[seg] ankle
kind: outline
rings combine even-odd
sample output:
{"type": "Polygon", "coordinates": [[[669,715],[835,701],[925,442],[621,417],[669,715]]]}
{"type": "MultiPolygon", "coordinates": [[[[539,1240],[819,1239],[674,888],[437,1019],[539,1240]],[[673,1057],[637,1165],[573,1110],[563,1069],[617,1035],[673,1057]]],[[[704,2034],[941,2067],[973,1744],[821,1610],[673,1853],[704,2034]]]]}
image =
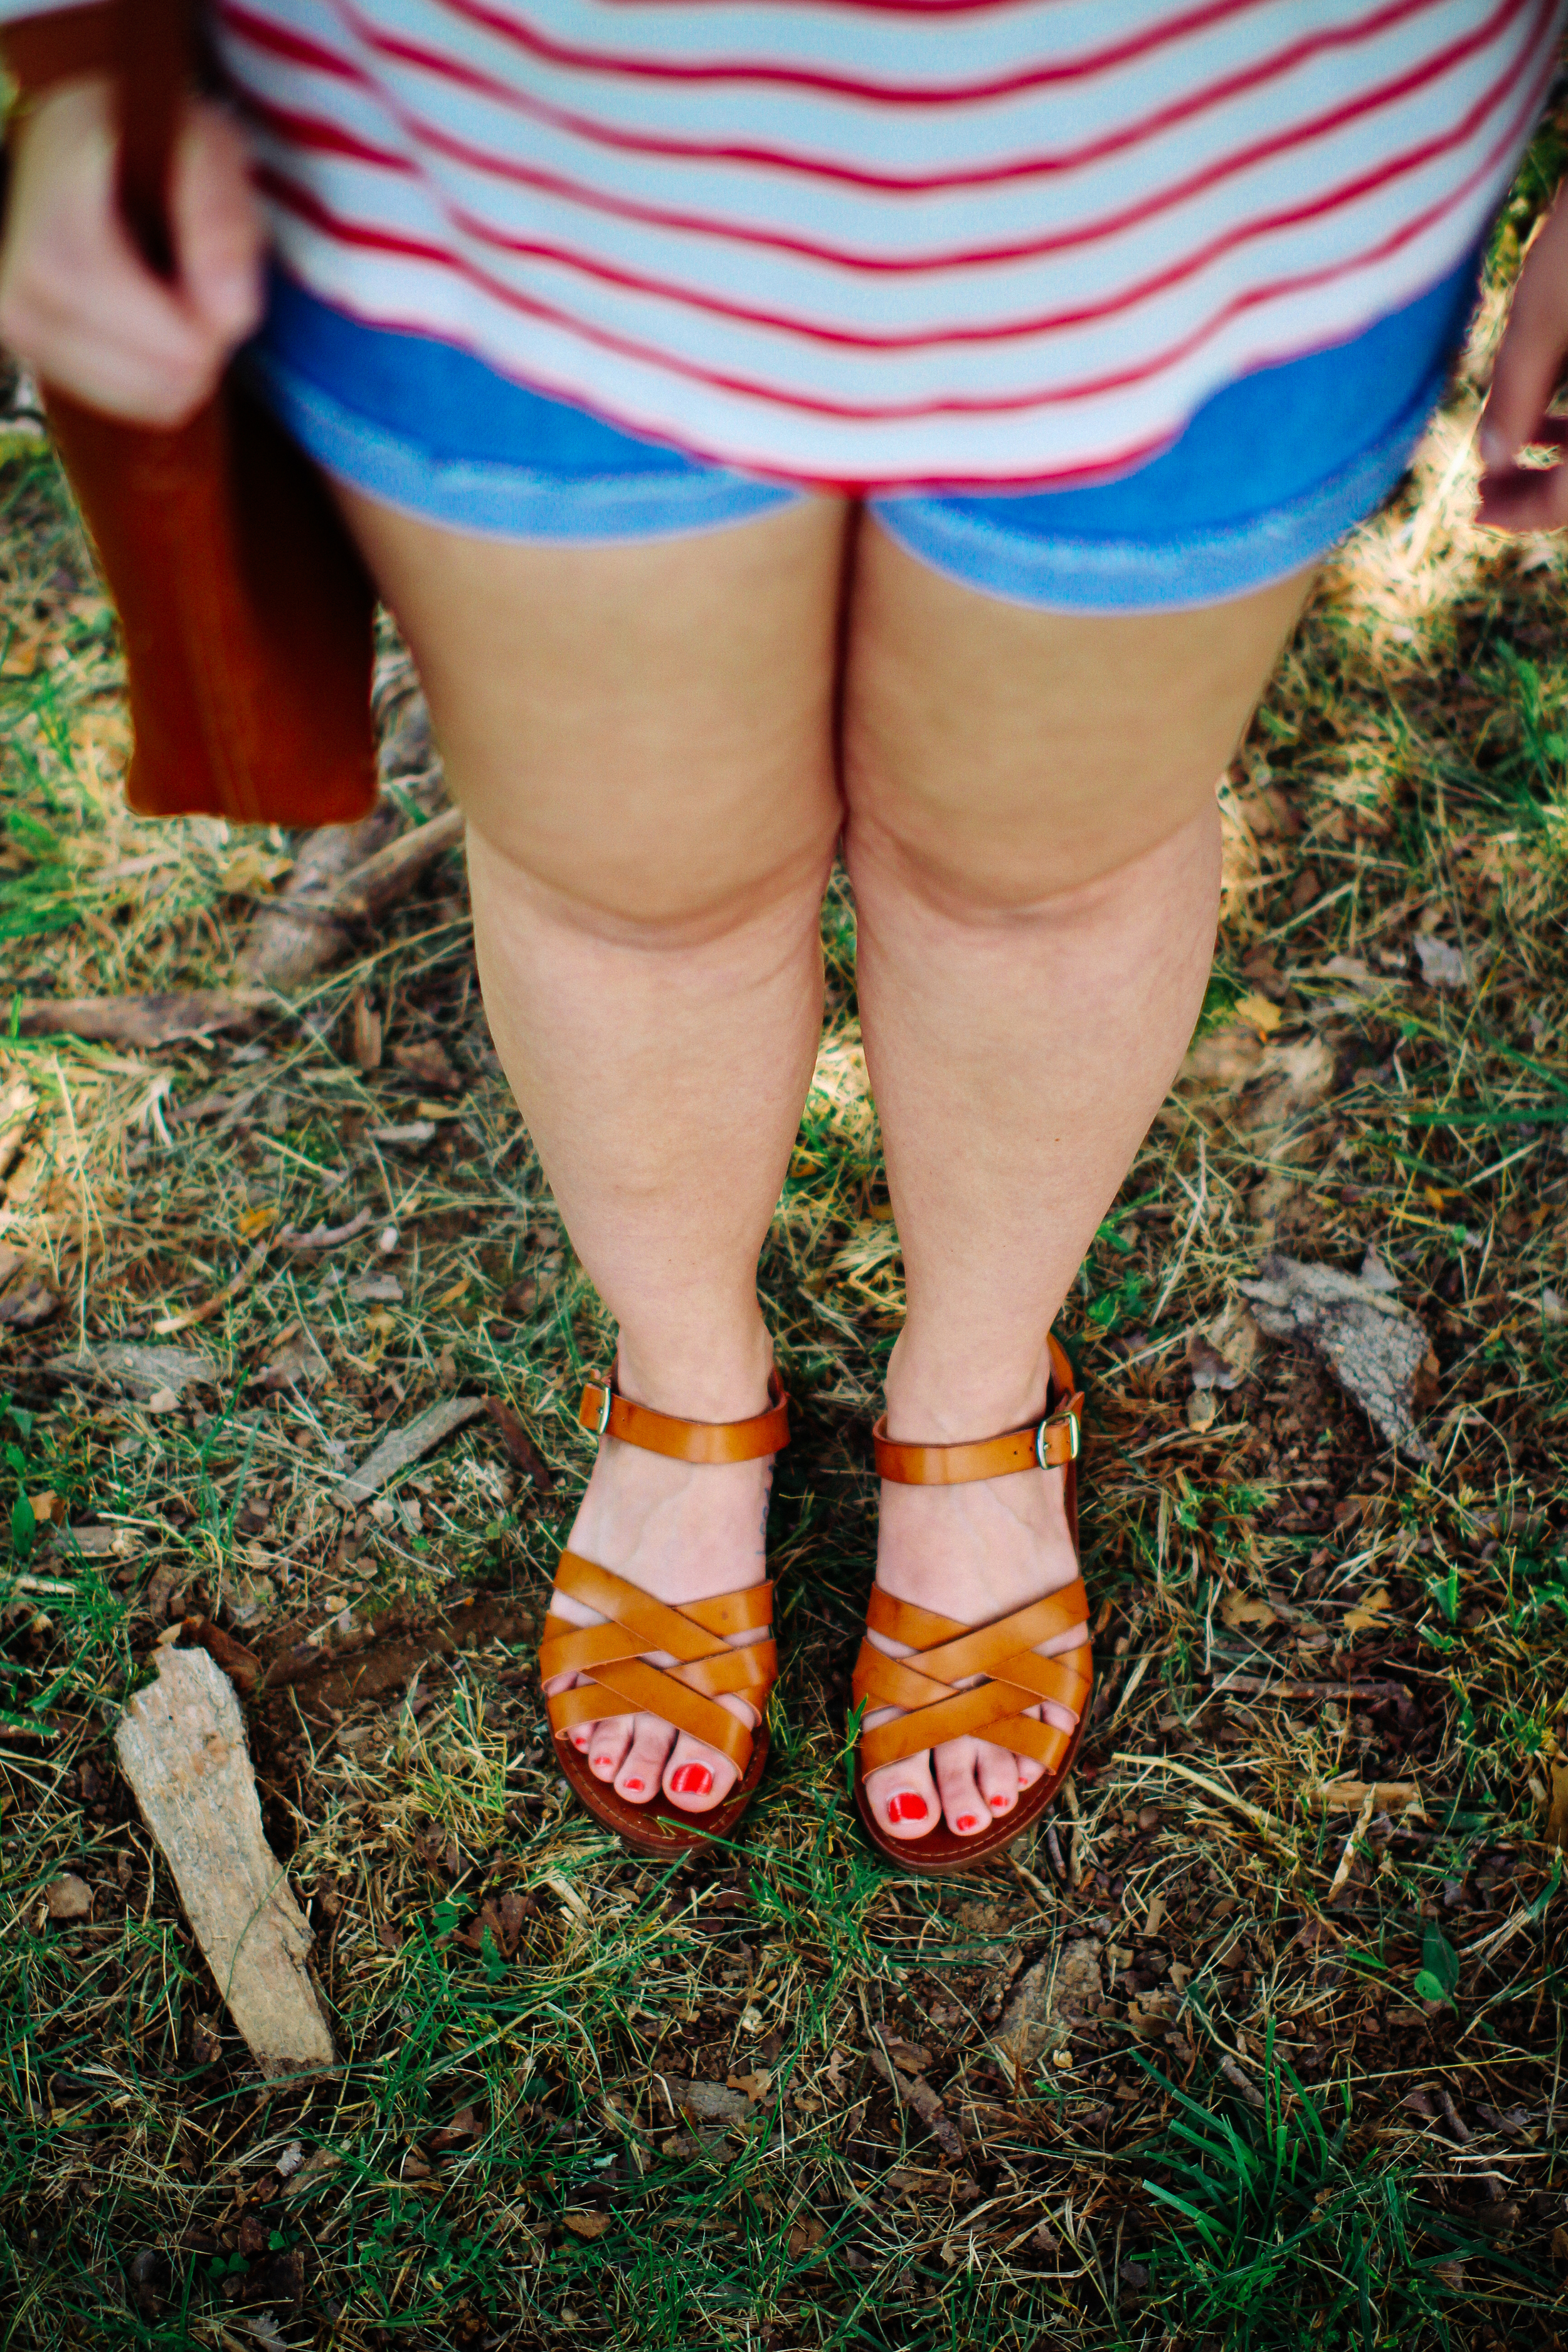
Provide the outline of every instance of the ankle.
{"type": "Polygon", "coordinates": [[[750,1328],[703,1334],[700,1339],[683,1334],[677,1341],[630,1332],[622,1325],[614,1366],[615,1385],[619,1392],[654,1411],[697,1422],[718,1423],[746,1419],[767,1409],[773,1361],[772,1341],[759,1317],[750,1328]]]}
{"type": "Polygon", "coordinates": [[[906,1326],[891,1353],[885,1382],[889,1436],[904,1443],[934,1444],[979,1442],[1022,1426],[1044,1414],[1050,1382],[1050,1356],[1043,1338],[1037,1348],[1007,1356],[957,1353],[950,1348],[924,1343],[906,1326]]]}

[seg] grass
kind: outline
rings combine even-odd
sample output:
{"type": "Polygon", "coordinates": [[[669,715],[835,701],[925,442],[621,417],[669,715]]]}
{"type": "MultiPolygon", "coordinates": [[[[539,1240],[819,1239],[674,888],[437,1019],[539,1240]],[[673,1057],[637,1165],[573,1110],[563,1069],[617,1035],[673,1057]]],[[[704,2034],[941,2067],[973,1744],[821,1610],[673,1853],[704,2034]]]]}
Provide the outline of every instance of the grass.
{"type": "MultiPolygon", "coordinates": [[[[249,1039],[122,1053],[58,1037],[0,1037],[0,1315],[34,1282],[57,1306],[0,1328],[0,1810],[8,1929],[1,1945],[0,2344],[8,2347],[1548,2347],[1566,2341],[1561,1843],[1568,1814],[1568,1195],[1564,551],[1481,538],[1468,525],[1479,383],[1539,188],[1524,174],[1469,352],[1407,482],[1328,571],[1225,787],[1226,911],[1203,1035],[1096,1242],[1062,1321],[1090,1394],[1086,1564],[1102,1681],[1080,1763],[1047,1833],[967,1885],[890,1876],[862,1845],[845,1790],[843,1709],[872,1556],[868,1429],[903,1293],[855,1013],[852,905],[839,884],[825,909],[829,1024],[762,1279],[801,1435],[781,1465],[772,1531],[784,1662],[768,1780],[738,1843],[675,1871],[629,1859],[563,1800],[530,1660],[555,1553],[589,1463],[574,1386],[609,1339],[518,1127],[483,1026],[457,860],[249,1039]],[[248,1722],[268,1833],[309,1912],[342,2069],[313,2082],[261,2083],[237,2041],[111,1758],[115,1717],[171,1616],[213,1610],[266,1659],[319,1634],[326,1669],[252,1698],[248,1722]],[[1312,1358],[1265,1347],[1230,1391],[1193,1389],[1188,1340],[1218,1333],[1268,1248],[1354,1268],[1375,1248],[1434,1341],[1426,1464],[1391,1454],[1312,1358]],[[331,1505],[331,1481],[385,1430],[454,1387],[509,1402],[554,1482],[542,1492],[480,1419],[353,1517],[331,1505]],[[268,1252],[221,1312],[170,1339],[211,1364],[166,1410],[47,1367],[211,1301],[267,1240],[268,1252]],[[381,1012],[387,1057],[363,1071],[349,1046],[356,990],[381,1012]],[[374,1213],[342,1249],[291,1251],[279,1234],[374,1213]],[[46,1894],[68,1873],[90,1889],[90,1918],[52,1917],[46,1894]],[[1421,941],[1458,950],[1468,978],[1428,985],[1421,941]],[[1345,1780],[1405,1791],[1360,1805],[1345,1780]]],[[[289,870],[287,838],[130,819],[117,797],[126,739],[114,637],[50,462],[24,443],[0,467],[1,971],[6,997],[229,984],[253,911],[289,870]]],[[[383,694],[407,690],[389,642],[383,694]]]]}

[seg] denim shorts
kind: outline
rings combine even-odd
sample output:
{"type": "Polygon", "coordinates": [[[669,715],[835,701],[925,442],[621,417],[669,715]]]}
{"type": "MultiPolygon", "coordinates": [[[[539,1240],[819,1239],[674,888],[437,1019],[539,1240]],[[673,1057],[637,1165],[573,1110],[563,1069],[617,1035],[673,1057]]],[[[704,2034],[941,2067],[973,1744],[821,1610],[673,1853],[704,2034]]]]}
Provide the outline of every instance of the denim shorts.
{"type": "MultiPolygon", "coordinates": [[[[1164,451],[1112,479],[1055,489],[869,489],[865,501],[888,533],[925,563],[980,592],[1037,608],[1101,614],[1198,607],[1245,594],[1311,563],[1398,482],[1443,388],[1475,300],[1479,256],[1348,341],[1243,375],[1207,401],[1164,451]]],[[[772,512],[821,487],[766,480],[700,460],[499,374],[471,353],[439,341],[363,322],[277,274],[264,326],[247,353],[253,381],[297,439],[329,473],[387,505],[454,530],[517,541],[584,544],[689,535],[772,512]]]]}

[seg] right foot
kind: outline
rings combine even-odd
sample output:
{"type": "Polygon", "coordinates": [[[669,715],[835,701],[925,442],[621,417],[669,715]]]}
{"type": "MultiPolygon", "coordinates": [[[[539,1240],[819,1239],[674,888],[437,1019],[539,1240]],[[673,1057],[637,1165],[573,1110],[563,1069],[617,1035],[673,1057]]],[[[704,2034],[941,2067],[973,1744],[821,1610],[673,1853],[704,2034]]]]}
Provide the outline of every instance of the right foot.
{"type": "MultiPolygon", "coordinates": [[[[605,1434],[568,1540],[568,1549],[674,1607],[736,1591],[766,1580],[765,1533],[773,1457],[728,1464],[692,1464],[669,1458],[605,1434]]],[[[736,1767],[721,1752],[651,1714],[613,1714],[574,1726],[566,1736],[595,1774],[631,1804],[647,1803],[659,1790],[672,1807],[694,1814],[709,1812],[725,1801],[737,1779],[736,1767]]],[[[602,1622],[596,1612],[558,1590],[552,1597],[552,1612],[575,1626],[602,1622]]],[[[735,1694],[721,1694],[716,1702],[754,1729],[758,1710],[735,1694]]],[[[554,1696],[590,1677],[566,1672],[545,1684],[546,1696],[554,1696]]],[[[731,1636],[736,1646],[769,1638],[760,1629],[731,1636]]],[[[647,1652],[650,1664],[668,1667],[677,1663],[668,1652],[647,1652]]],[[[742,1402],[732,1418],[763,1409],[742,1402]]]]}

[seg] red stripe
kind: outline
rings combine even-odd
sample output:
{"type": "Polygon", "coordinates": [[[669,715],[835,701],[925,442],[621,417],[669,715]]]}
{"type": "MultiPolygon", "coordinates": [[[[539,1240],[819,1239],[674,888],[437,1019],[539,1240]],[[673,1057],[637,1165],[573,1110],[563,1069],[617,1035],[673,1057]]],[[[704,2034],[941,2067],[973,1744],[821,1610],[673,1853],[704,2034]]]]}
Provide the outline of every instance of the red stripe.
{"type": "MultiPolygon", "coordinates": [[[[736,58],[697,64],[653,57],[637,58],[556,42],[518,20],[515,12],[492,9],[481,0],[438,0],[447,12],[545,64],[605,79],[698,85],[738,80],[888,104],[924,105],[994,100],[1043,88],[1059,88],[1100,78],[1237,17],[1255,14],[1265,0],[1208,0],[1128,39],[1113,42],[1074,60],[1041,65],[974,82],[960,84],[870,82],[825,70],[736,58]]],[[[1385,5],[1363,25],[1302,39],[1284,54],[1295,62],[1323,47],[1365,37],[1429,9],[1433,0],[1385,0],[1385,5]]]]}
{"type": "MultiPolygon", "coordinates": [[[[997,343],[1076,329],[1118,318],[1194,278],[1219,257],[1345,208],[1465,144],[1486,120],[1501,107],[1531,61],[1526,54],[1444,136],[1423,142],[1301,203],[1229,226],[1179,258],[1099,302],[1015,320],[891,333],[858,333],[721,298],[714,293],[617,265],[599,256],[542,239],[510,236],[447,198],[446,210],[458,234],[492,252],[574,272],[593,281],[761,331],[842,350],[900,352],[997,343]]],[[[1083,237],[1077,230],[1068,236],[1044,241],[1034,250],[1042,259],[1083,237]]]]}
{"type": "MultiPolygon", "coordinates": [[[[618,198],[562,175],[508,163],[488,151],[470,146],[385,93],[386,107],[411,138],[426,148],[509,184],[538,190],[608,217],[738,246],[776,251],[825,267],[875,276],[901,276],[949,268],[994,266],[1058,255],[1125,233],[1247,172],[1403,99],[1450,70],[1483,43],[1479,34],[1398,79],[1282,132],[1220,158],[1133,205],[1051,236],[1004,244],[889,256],[823,246],[805,238],[618,198]]],[[[313,121],[258,100],[255,110],[280,137],[307,150],[319,144],[313,121]]],[[[1531,62],[1525,48],[1462,121],[1461,132],[1479,121],[1489,107],[1504,102],[1510,85],[1531,62]]],[[[1067,163],[1039,160],[1033,168],[1041,175],[1065,172],[1067,163]]],[[[1509,15],[1528,0],[1503,0],[1509,15]]],[[[505,242],[489,228],[480,231],[491,241],[505,242]]]]}
{"type": "MultiPolygon", "coordinates": [[[[1029,157],[942,173],[902,176],[845,165],[829,159],[756,147],[662,139],[621,130],[552,105],[452,59],[382,39],[374,23],[355,17],[356,28],[366,44],[532,121],[542,122],[584,142],[624,153],[804,176],[879,193],[925,194],[1006,184],[1031,178],[1047,170],[1074,168],[1116,152],[1145,134],[1142,125],[1058,159],[1029,157]]],[[[1259,86],[1273,68],[1234,77],[1204,94],[1201,103],[1218,102],[1259,86]]],[[[230,22],[242,25],[257,47],[270,47],[268,25],[237,6],[229,8],[230,22]]],[[[1163,129],[1197,110],[1200,101],[1194,98],[1149,119],[1155,129],[1163,129]]],[[[1530,0],[1500,0],[1491,25],[1503,24],[1530,0]]],[[[381,102],[386,96],[353,67],[343,68],[381,102]]],[[[1539,14],[1550,20],[1553,0],[1540,0],[1539,14]]],[[[341,14],[353,16],[352,0],[341,0],[341,14]]]]}
{"type": "MultiPolygon", "coordinates": [[[[1151,381],[1201,347],[1231,320],[1289,296],[1338,281],[1399,251],[1451,213],[1489,177],[1526,132],[1551,74],[1549,58],[1527,99],[1483,160],[1457,189],[1362,252],[1331,266],[1279,278],[1238,295],[1160,354],[1100,377],[1017,394],[900,404],[854,404],[798,394],[782,394],[773,386],[700,366],[631,337],[595,327],[468,264],[462,274],[504,306],[566,331],[584,342],[726,394],[786,411],[862,424],[907,422],[949,415],[1000,415],[1078,403],[1151,381]]],[[[404,253],[455,270],[459,267],[449,255],[338,221],[309,192],[293,188],[273,172],[261,175],[274,198],[342,245],[404,253]]]]}

